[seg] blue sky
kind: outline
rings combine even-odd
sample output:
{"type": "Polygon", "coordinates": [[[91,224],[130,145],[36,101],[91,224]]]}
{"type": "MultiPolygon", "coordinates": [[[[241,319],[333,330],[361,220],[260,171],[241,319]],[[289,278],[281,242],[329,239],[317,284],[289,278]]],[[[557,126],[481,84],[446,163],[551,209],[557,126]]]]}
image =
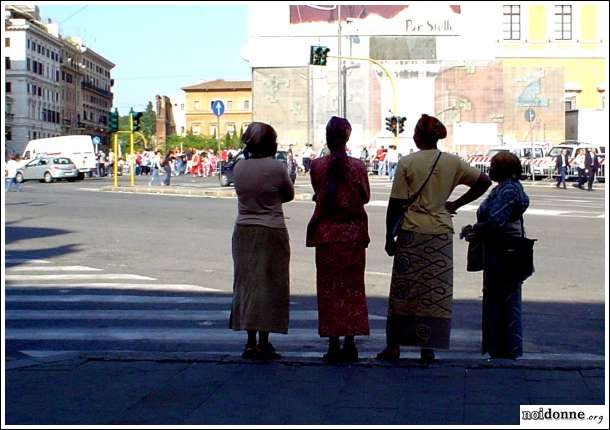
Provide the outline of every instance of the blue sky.
{"type": "Polygon", "coordinates": [[[136,110],[143,110],[148,100],[154,102],[155,94],[173,96],[182,94],[181,87],[207,80],[222,78],[228,80],[251,80],[250,66],[240,57],[240,49],[247,41],[247,5],[119,5],[73,4],[65,5],[40,5],[40,13],[45,21],[49,18],[60,25],[60,34],[81,37],[86,45],[116,64],[111,76],[115,79],[114,104],[121,114],[127,114],[131,105],[136,110]]]}

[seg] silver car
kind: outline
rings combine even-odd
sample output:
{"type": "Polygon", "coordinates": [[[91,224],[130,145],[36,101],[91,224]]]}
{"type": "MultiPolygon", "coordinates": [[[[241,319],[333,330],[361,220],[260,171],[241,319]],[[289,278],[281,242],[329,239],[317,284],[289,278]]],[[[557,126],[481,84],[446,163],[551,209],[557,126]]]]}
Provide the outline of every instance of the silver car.
{"type": "Polygon", "coordinates": [[[75,165],[69,158],[61,157],[41,157],[33,160],[18,169],[15,178],[18,184],[28,180],[38,180],[46,183],[50,183],[56,180],[63,179],[70,181],[74,181],[78,176],[78,171],[75,165]]]}

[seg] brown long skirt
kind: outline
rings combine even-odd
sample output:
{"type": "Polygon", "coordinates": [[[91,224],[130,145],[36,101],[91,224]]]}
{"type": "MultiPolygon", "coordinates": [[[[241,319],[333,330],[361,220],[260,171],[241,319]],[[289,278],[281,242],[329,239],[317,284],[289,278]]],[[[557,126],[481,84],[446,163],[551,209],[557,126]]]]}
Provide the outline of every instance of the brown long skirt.
{"type": "Polygon", "coordinates": [[[235,225],[232,241],[232,248],[234,267],[233,299],[230,318],[230,328],[234,330],[255,330],[279,333],[287,333],[289,321],[289,264],[290,256],[289,237],[286,229],[279,229],[253,225],[235,225]]]}

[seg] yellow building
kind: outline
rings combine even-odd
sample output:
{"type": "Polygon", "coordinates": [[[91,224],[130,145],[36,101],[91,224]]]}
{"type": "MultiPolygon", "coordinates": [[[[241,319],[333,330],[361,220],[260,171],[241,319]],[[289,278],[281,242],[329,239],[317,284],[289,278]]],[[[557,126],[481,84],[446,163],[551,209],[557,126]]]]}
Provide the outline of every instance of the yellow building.
{"type": "Polygon", "coordinates": [[[220,136],[224,136],[227,132],[239,134],[252,122],[252,81],[227,81],[220,79],[181,88],[185,93],[186,107],[185,111],[186,123],[186,130],[196,135],[209,136],[217,136],[218,119],[212,110],[212,102],[218,100],[222,101],[225,107],[225,111],[220,117],[220,136]]]}

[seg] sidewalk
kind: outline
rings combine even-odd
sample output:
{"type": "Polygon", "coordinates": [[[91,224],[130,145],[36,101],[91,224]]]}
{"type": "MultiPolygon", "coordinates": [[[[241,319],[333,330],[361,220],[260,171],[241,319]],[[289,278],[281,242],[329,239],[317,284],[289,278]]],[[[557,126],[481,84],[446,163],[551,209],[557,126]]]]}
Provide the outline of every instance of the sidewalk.
{"type": "Polygon", "coordinates": [[[604,363],[599,361],[581,362],[530,360],[488,362],[482,359],[468,358],[442,360],[430,366],[421,365],[417,360],[406,358],[395,364],[386,364],[373,359],[365,359],[355,364],[329,365],[316,358],[291,358],[273,362],[249,362],[235,356],[212,356],[196,353],[169,354],[145,353],[76,353],[41,360],[19,359],[6,362],[6,424],[105,425],[113,424],[262,425],[326,425],[355,424],[359,425],[472,424],[519,425],[519,405],[587,405],[604,403],[604,363]]]}

